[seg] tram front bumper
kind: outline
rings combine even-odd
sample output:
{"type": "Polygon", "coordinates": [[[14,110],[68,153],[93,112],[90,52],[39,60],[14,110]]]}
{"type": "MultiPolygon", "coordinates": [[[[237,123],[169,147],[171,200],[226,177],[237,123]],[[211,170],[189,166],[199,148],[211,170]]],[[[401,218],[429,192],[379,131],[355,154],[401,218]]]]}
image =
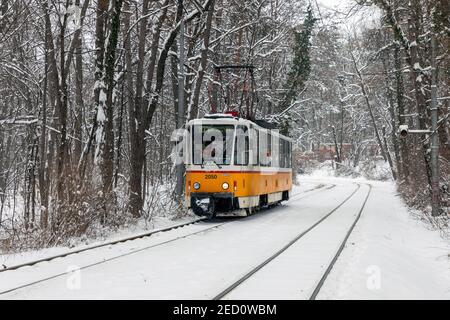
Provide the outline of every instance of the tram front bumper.
{"type": "Polygon", "coordinates": [[[230,211],[235,209],[237,204],[236,198],[235,198],[233,193],[226,192],[218,193],[190,193],[190,206],[193,210],[195,214],[202,216],[214,216],[218,212],[225,212],[230,211]]]}

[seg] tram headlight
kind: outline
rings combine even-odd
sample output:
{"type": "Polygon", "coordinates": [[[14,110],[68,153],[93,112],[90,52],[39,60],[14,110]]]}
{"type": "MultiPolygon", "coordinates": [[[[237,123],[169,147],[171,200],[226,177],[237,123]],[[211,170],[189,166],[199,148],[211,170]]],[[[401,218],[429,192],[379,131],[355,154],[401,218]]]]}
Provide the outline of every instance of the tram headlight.
{"type": "Polygon", "coordinates": [[[225,181],[222,185],[222,187],[225,191],[226,190],[229,188],[229,184],[226,182],[225,181]]]}
{"type": "Polygon", "coordinates": [[[200,183],[196,182],[193,184],[194,189],[196,190],[200,189],[200,183]]]}

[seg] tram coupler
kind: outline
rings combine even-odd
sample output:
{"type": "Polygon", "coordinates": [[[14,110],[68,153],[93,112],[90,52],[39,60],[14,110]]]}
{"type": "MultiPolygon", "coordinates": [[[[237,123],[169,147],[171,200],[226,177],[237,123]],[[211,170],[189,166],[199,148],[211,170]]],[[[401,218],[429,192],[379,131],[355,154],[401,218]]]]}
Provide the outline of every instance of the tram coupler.
{"type": "Polygon", "coordinates": [[[233,193],[191,193],[191,202],[190,204],[192,209],[195,214],[201,216],[205,216],[209,218],[214,218],[218,212],[225,212],[233,210],[236,206],[236,202],[233,193]]]}

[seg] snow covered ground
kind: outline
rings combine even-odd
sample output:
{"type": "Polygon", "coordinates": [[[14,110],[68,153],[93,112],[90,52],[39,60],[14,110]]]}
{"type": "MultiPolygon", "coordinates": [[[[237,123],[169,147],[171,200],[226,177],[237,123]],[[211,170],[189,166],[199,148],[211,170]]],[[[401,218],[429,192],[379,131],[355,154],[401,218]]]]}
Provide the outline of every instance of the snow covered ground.
{"type": "MultiPolygon", "coordinates": [[[[219,293],[323,217],[355,191],[354,196],[338,209],[332,215],[228,295],[227,299],[253,298],[284,299],[304,299],[309,297],[340,244],[363,202],[371,184],[373,188],[361,218],[348,240],[347,245],[318,295],[318,299],[450,299],[450,243],[440,237],[439,232],[430,230],[425,223],[412,217],[397,195],[393,183],[368,181],[361,179],[334,178],[327,172],[317,172],[310,176],[299,176],[301,184],[293,193],[303,192],[284,205],[244,219],[224,219],[211,222],[204,222],[137,240],[100,248],[20,269],[0,273],[0,299],[42,298],[47,299],[116,299],[210,299],[219,293]],[[6,293],[1,293],[24,285],[23,288],[6,293]],[[325,185],[329,188],[314,189],[319,185],[325,185]]],[[[49,253],[44,251],[31,253],[27,257],[32,259],[49,253]]],[[[7,257],[10,265],[25,258],[7,257]]]]}
{"type": "Polygon", "coordinates": [[[450,242],[441,238],[439,231],[431,231],[425,222],[418,220],[409,213],[396,193],[394,185],[390,183],[371,182],[373,190],[363,214],[348,241],[347,246],[328,278],[318,298],[325,299],[450,299],[450,242]]]}
{"type": "MultiPolygon", "coordinates": [[[[0,254],[0,267],[8,267],[26,262],[81,249],[88,247],[137,235],[143,233],[184,223],[197,219],[198,217],[192,214],[185,217],[173,220],[171,217],[170,212],[166,212],[159,215],[154,215],[151,220],[141,219],[137,224],[123,228],[115,232],[110,232],[105,236],[100,239],[74,239],[73,243],[70,247],[62,246],[47,248],[39,250],[33,250],[9,254],[0,254]]],[[[321,183],[317,181],[302,181],[299,185],[295,185],[292,192],[296,193],[313,190],[316,188],[321,186],[321,183]]]]}
{"type": "Polygon", "coordinates": [[[60,246],[42,249],[6,254],[0,254],[0,269],[2,266],[7,267],[27,262],[33,260],[41,259],[47,257],[81,249],[100,244],[113,241],[158,229],[164,228],[194,220],[195,216],[191,215],[173,221],[170,217],[158,216],[153,217],[151,222],[146,221],[143,219],[136,224],[131,226],[122,228],[118,231],[106,233],[108,234],[102,238],[92,239],[74,239],[73,243],[70,247],[66,246],[60,246]]]}

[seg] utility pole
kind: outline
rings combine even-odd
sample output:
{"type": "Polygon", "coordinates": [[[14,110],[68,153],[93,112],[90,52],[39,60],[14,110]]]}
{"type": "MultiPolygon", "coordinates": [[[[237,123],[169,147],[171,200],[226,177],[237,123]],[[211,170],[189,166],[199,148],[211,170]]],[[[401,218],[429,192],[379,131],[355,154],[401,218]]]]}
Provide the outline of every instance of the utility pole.
{"type": "MultiPolygon", "coordinates": [[[[179,47],[179,55],[178,88],[178,97],[177,128],[180,129],[183,127],[184,119],[184,93],[185,79],[184,66],[185,54],[184,49],[185,35],[184,20],[183,15],[184,11],[183,0],[178,0],[181,8],[180,32],[179,47]]],[[[177,199],[181,204],[182,200],[184,181],[184,163],[176,164],[176,193],[177,199]]],[[[177,143],[183,143],[182,141],[177,143]]]]}
{"type": "Polygon", "coordinates": [[[438,110],[436,68],[436,47],[434,29],[431,33],[431,106],[430,110],[431,114],[431,176],[432,184],[431,188],[432,198],[432,216],[437,216],[441,214],[440,203],[439,173],[439,149],[438,126],[437,127],[438,119],[438,110]]]}

